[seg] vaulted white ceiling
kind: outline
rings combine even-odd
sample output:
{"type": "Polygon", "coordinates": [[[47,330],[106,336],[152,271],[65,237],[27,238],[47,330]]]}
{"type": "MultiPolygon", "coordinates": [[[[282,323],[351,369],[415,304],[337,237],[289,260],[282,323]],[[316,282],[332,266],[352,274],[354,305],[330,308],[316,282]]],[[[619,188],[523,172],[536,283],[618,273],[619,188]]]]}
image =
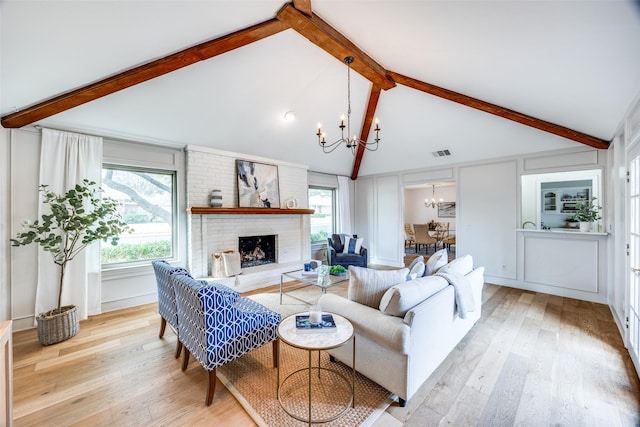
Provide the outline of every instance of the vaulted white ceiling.
{"type": "MultiPolygon", "coordinates": [[[[634,98],[640,93],[640,6],[628,1],[402,1],[312,0],[312,10],[386,69],[610,141],[634,98]]],[[[346,148],[323,155],[314,132],[321,121],[330,141],[339,137],[338,118],[346,112],[346,66],[293,30],[287,30],[257,42],[41,120],[39,125],[177,146],[192,144],[305,164],[315,171],[351,175],[354,158],[346,148]],[[296,121],[284,121],[284,112],[296,111],[296,121]]],[[[5,0],[0,3],[1,24],[0,105],[2,115],[185,48],[273,18],[282,6],[283,0],[142,1],[43,1],[5,0]]],[[[358,175],[424,168],[507,155],[581,146],[578,143],[399,85],[381,93],[377,111],[382,131],[379,151],[365,153],[358,175]],[[434,158],[432,151],[449,148],[451,157],[434,158]]],[[[352,72],[352,128],[360,129],[370,87],[369,81],[352,72]]]]}

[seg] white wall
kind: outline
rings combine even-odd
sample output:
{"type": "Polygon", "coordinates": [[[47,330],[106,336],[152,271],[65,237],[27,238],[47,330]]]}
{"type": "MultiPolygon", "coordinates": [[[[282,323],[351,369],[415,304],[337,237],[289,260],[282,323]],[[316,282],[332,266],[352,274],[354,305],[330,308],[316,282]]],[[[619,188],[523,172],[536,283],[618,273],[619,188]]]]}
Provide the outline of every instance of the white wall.
{"type": "MultiPolygon", "coordinates": [[[[486,280],[491,283],[500,284],[597,302],[606,303],[609,285],[607,275],[608,241],[612,236],[591,234],[581,238],[585,241],[575,241],[568,235],[561,244],[577,245],[581,249],[568,254],[563,253],[548,260],[555,264],[547,270],[549,279],[539,283],[540,276],[527,269],[526,263],[536,259],[532,251],[540,249],[539,241],[525,238],[516,230],[520,228],[520,183],[522,174],[589,169],[605,169],[607,165],[607,151],[580,146],[575,149],[554,151],[527,156],[521,156],[455,165],[445,169],[408,171],[376,176],[361,177],[356,182],[357,227],[364,236],[371,239],[374,256],[373,262],[394,266],[403,265],[404,231],[403,223],[399,221],[394,224],[382,223],[380,212],[389,209],[389,205],[381,203],[383,191],[401,192],[404,186],[436,181],[455,181],[457,185],[456,254],[461,255],[468,253],[474,256],[475,264],[486,266],[486,280]],[[580,261],[580,254],[589,253],[591,257],[586,261],[593,269],[594,274],[587,288],[578,287],[572,280],[552,283],[566,265],[574,265],[580,261]],[[397,245],[395,259],[376,255],[387,245],[397,245]],[[396,178],[399,187],[392,189],[378,183],[379,178],[388,179],[392,176],[396,178]]],[[[606,194],[604,215],[608,215],[606,194]]],[[[561,238],[556,233],[552,238],[561,238]]],[[[384,254],[390,253],[385,247],[384,254]]]]}
{"type": "Polygon", "coordinates": [[[9,247],[11,216],[9,201],[10,187],[10,174],[9,161],[10,157],[9,130],[0,127],[0,321],[11,319],[11,297],[9,275],[10,270],[9,247]]]}
{"type": "Polygon", "coordinates": [[[458,209],[459,215],[456,242],[456,254],[473,254],[475,265],[484,265],[485,275],[510,279],[516,279],[517,260],[515,248],[516,242],[518,186],[517,171],[517,163],[514,159],[501,162],[459,167],[458,176],[459,190],[458,209]]]}
{"type": "MultiPolygon", "coordinates": [[[[21,224],[26,219],[33,219],[37,218],[40,153],[40,132],[33,130],[10,130],[10,164],[9,168],[10,180],[10,194],[7,200],[10,211],[10,238],[21,230],[21,224]]],[[[29,245],[24,247],[12,248],[9,253],[10,263],[9,273],[11,292],[11,315],[14,322],[14,330],[33,327],[35,304],[35,295],[37,279],[37,245],[29,245]]]]}

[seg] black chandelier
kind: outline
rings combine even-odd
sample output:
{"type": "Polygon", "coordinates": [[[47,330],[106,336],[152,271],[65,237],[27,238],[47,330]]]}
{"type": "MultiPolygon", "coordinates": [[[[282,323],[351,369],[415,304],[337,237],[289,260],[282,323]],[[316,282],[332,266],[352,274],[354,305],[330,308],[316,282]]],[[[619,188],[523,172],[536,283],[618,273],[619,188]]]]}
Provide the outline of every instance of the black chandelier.
{"type": "Polygon", "coordinates": [[[356,137],[355,134],[352,138],[348,137],[351,133],[350,128],[351,104],[350,95],[350,74],[351,64],[355,59],[351,56],[346,56],[343,61],[347,64],[347,84],[348,94],[347,99],[348,109],[347,107],[346,126],[345,123],[345,116],[342,115],[339,127],[341,130],[341,138],[333,142],[328,144],[325,139],[325,135],[322,131],[321,126],[319,123],[317,134],[319,144],[322,148],[324,153],[330,153],[343,143],[351,150],[352,154],[356,153],[358,146],[363,146],[366,150],[375,151],[378,149],[379,135],[380,128],[379,127],[378,119],[375,120],[375,138],[373,142],[367,142],[356,137]],[[345,138],[345,127],[347,130],[347,138],[345,138]]]}

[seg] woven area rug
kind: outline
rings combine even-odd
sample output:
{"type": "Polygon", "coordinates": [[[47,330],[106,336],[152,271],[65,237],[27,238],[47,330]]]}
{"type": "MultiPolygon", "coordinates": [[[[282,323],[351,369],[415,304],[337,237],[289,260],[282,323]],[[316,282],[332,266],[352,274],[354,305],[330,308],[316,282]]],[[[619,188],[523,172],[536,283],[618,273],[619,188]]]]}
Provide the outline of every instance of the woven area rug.
{"type": "MultiPolygon", "coordinates": [[[[297,420],[286,413],[277,398],[277,369],[273,368],[272,345],[267,345],[227,364],[217,370],[217,376],[225,386],[235,397],[259,426],[302,426],[307,424],[297,420]]],[[[355,408],[349,407],[344,415],[333,421],[321,424],[325,426],[367,426],[374,422],[393,401],[393,396],[386,390],[360,374],[356,374],[355,389],[355,408]]],[[[338,375],[321,370],[320,378],[314,369],[312,384],[312,417],[317,418],[328,418],[339,413],[345,408],[350,396],[349,386],[338,375]]],[[[301,417],[307,417],[308,409],[308,371],[293,374],[281,389],[281,397],[289,411],[301,417]]],[[[281,382],[288,375],[297,370],[308,366],[308,352],[280,343],[280,368],[281,382]]],[[[306,310],[309,306],[285,295],[282,306],[279,302],[279,294],[260,294],[250,297],[285,316],[306,310]]],[[[352,370],[341,362],[330,362],[327,353],[321,352],[321,367],[336,370],[348,379],[352,378],[352,370]]],[[[320,294],[319,290],[308,290],[296,291],[295,295],[314,304],[320,294]]],[[[315,351],[312,358],[314,367],[318,362],[318,355],[315,351]]]]}

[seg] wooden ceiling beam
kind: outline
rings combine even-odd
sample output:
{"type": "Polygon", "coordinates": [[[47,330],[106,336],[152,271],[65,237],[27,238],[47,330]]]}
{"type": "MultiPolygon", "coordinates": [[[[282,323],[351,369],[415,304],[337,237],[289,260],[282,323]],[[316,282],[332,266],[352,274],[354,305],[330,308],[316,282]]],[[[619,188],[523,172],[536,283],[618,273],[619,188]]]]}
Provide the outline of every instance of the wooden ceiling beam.
{"type": "MultiPolygon", "coordinates": [[[[367,141],[373,122],[381,91],[380,87],[373,85],[369,97],[361,131],[360,136],[360,140],[367,141]]],[[[351,175],[351,180],[356,180],[358,176],[359,170],[365,150],[365,147],[361,144],[359,144],[355,157],[351,175]]]]}
{"type": "Polygon", "coordinates": [[[386,69],[376,62],[353,43],[323,20],[313,13],[309,16],[297,9],[290,3],[286,3],[277,14],[276,18],[343,63],[345,57],[352,56],[356,60],[352,63],[351,68],[377,86],[385,90],[395,87],[395,83],[388,77],[386,69]]]}
{"type": "Polygon", "coordinates": [[[608,141],[540,119],[468,96],[440,87],[405,76],[395,72],[389,71],[388,74],[396,83],[451,101],[501,117],[510,120],[550,133],[578,142],[597,149],[608,149],[610,145],[608,141]]]}
{"type": "Polygon", "coordinates": [[[293,0],[293,4],[295,8],[296,9],[306,15],[311,17],[313,13],[312,10],[311,4],[311,0],[293,0]]]}
{"type": "Polygon", "coordinates": [[[209,41],[205,42],[153,61],[147,63],[51,98],[2,117],[1,123],[4,128],[19,128],[83,104],[193,64],[230,51],[288,29],[286,25],[275,18],[261,23],[209,41]]]}

